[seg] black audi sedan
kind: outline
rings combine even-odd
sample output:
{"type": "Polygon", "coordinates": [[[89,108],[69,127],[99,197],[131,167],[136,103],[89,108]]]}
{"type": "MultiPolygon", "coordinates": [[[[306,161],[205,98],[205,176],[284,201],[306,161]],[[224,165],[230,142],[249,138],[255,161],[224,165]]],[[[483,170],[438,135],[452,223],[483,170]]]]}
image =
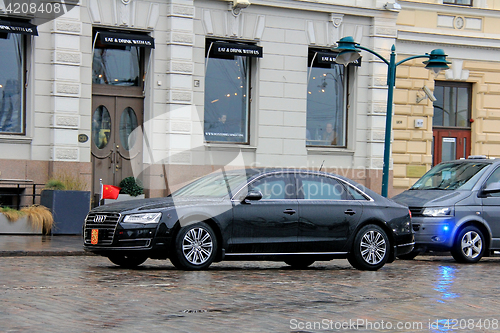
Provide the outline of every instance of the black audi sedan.
{"type": "Polygon", "coordinates": [[[212,263],[224,260],[265,260],[282,261],[295,268],[304,268],[317,261],[347,258],[353,267],[362,270],[379,270],[386,262],[392,262],[395,257],[409,253],[414,247],[414,237],[408,208],[383,197],[344,177],[323,172],[292,169],[246,169],[227,171],[222,170],[201,178],[185,186],[167,197],[135,200],[104,205],[92,209],[86,218],[84,226],[84,250],[108,257],[111,262],[124,267],[131,268],[139,265],[148,259],[169,259],[176,268],[190,270],[207,269],[212,263]]]}

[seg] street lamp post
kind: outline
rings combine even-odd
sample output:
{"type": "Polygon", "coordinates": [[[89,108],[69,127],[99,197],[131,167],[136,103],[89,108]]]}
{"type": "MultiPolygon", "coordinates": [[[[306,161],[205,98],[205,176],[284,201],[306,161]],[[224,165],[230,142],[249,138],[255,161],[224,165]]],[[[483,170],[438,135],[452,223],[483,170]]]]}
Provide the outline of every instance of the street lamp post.
{"type": "Polygon", "coordinates": [[[353,37],[349,36],[341,39],[337,42],[338,46],[334,51],[340,51],[336,59],[337,63],[346,65],[359,59],[361,50],[367,51],[382,60],[388,66],[387,81],[388,91],[384,149],[382,188],[381,192],[382,196],[387,197],[388,193],[389,173],[390,151],[393,107],[393,96],[395,84],[397,66],[407,61],[418,58],[427,58],[428,60],[423,62],[426,69],[433,70],[436,74],[443,69],[448,69],[450,62],[446,60],[446,55],[442,49],[438,49],[432,50],[430,54],[410,56],[396,63],[396,50],[393,44],[389,60],[372,50],[362,46],[354,41],[353,37]]]}

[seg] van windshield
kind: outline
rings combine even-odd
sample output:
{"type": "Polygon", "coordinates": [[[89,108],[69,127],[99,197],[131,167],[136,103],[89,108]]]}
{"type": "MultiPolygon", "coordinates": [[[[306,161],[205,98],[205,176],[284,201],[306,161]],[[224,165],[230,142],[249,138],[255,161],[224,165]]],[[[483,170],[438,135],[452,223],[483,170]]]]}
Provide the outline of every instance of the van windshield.
{"type": "Polygon", "coordinates": [[[484,171],[486,166],[491,165],[488,163],[443,163],[436,166],[430,170],[411,187],[410,190],[429,190],[433,189],[438,190],[471,190],[484,171]]]}

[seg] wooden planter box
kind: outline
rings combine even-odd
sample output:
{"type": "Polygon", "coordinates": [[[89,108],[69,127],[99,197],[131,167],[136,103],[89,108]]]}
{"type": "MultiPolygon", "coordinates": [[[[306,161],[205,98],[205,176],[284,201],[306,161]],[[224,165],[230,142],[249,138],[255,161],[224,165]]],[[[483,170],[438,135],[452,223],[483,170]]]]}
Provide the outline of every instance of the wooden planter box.
{"type": "Polygon", "coordinates": [[[90,191],[77,191],[55,190],[43,190],[41,196],[41,205],[49,208],[53,214],[54,220],[54,224],[52,228],[52,234],[56,234],[77,235],[82,234],[82,231],[85,218],[90,209],[90,191]]]}
{"type": "Polygon", "coordinates": [[[23,234],[38,235],[42,235],[42,230],[35,230],[32,228],[27,216],[24,216],[13,222],[9,221],[4,215],[0,213],[0,234],[23,234]]]}

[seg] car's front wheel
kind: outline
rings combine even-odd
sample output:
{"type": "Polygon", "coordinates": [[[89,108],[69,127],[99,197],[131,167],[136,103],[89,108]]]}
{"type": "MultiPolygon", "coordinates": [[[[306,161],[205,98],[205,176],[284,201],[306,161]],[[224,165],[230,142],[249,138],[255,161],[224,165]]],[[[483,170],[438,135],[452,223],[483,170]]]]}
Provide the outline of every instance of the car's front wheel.
{"type": "Polygon", "coordinates": [[[357,269],[374,271],[380,269],[388,261],[390,248],[390,243],[386,232],[378,226],[374,225],[366,225],[356,234],[352,249],[348,256],[348,260],[353,267],[357,269]]]}
{"type": "Polygon", "coordinates": [[[451,251],[452,256],[457,262],[464,263],[475,263],[479,261],[484,254],[485,250],[485,244],[484,237],[480,230],[474,226],[469,226],[464,228],[459,232],[454,245],[451,251]]]}
{"type": "Polygon", "coordinates": [[[217,249],[217,240],[215,234],[210,226],[203,222],[198,222],[181,228],[175,240],[174,250],[170,258],[175,267],[190,270],[200,270],[208,268],[214,260],[217,249]]]}
{"type": "Polygon", "coordinates": [[[116,254],[118,255],[114,255],[108,256],[108,259],[113,263],[122,267],[127,268],[134,268],[140,265],[145,262],[148,258],[147,256],[137,255],[124,255],[116,254]]]}

